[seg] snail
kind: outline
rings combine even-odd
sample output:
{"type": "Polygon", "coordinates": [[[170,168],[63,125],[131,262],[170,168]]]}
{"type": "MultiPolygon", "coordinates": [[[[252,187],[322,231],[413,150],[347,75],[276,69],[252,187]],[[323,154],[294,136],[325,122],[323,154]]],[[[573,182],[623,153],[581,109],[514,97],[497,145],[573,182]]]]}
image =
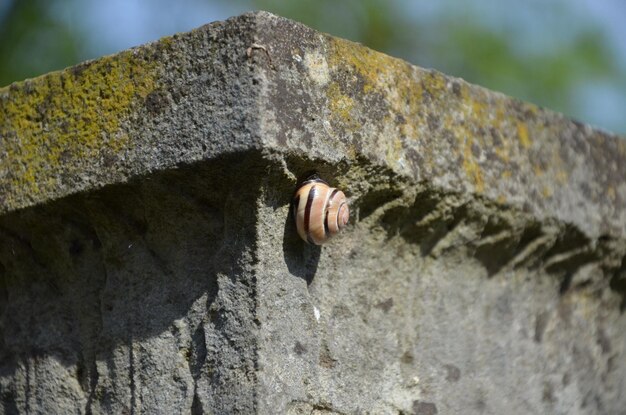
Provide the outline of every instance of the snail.
{"type": "Polygon", "coordinates": [[[321,245],[338,232],[347,224],[349,217],[349,209],[346,196],[341,190],[331,187],[315,173],[300,183],[296,189],[292,203],[293,215],[295,219],[297,231],[301,238],[309,244],[321,245]]]}

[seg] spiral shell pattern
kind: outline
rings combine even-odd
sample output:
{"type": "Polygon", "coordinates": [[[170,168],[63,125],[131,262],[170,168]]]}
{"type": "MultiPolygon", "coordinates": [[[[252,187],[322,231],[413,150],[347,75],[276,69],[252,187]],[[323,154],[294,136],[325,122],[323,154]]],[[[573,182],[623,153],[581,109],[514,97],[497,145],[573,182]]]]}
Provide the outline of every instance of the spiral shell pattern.
{"type": "Polygon", "coordinates": [[[316,177],[308,179],[300,184],[296,190],[293,201],[293,212],[298,233],[303,240],[310,244],[320,245],[326,242],[329,238],[337,233],[347,224],[349,217],[349,208],[345,194],[338,189],[330,187],[326,182],[316,177]]]}

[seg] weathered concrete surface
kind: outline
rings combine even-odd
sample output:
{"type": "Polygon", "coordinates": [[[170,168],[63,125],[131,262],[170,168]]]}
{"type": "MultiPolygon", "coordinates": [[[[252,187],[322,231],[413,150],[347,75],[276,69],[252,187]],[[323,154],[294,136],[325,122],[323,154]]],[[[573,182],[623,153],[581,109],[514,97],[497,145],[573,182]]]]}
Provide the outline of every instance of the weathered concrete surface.
{"type": "Polygon", "coordinates": [[[293,414],[576,413],[622,413],[626,403],[626,141],[536,107],[406,63],[266,13],[249,14],[0,90],[0,413],[289,413],[293,414]],[[313,168],[350,195],[355,216],[348,230],[321,249],[307,246],[298,239],[287,212],[296,176],[313,168]]]}

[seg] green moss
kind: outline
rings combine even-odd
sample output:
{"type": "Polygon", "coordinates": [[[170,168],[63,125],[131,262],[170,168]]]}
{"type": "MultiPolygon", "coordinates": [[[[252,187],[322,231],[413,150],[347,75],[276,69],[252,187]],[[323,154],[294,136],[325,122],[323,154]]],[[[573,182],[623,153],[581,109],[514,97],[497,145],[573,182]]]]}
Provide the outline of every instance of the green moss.
{"type": "MultiPolygon", "coordinates": [[[[394,167],[403,154],[404,140],[420,140],[428,149],[428,141],[432,139],[433,135],[420,136],[418,132],[430,130],[425,117],[425,106],[437,102],[451,102],[463,112],[468,112],[468,116],[482,118],[487,116],[487,105],[479,100],[473,100],[465,85],[460,85],[461,92],[460,97],[452,99],[448,78],[436,72],[419,70],[405,62],[368,49],[360,45],[340,39],[329,38],[329,70],[335,74],[349,72],[361,79],[362,91],[355,91],[365,96],[376,94],[383,97],[389,111],[383,123],[396,123],[399,135],[385,151],[387,162],[394,167]],[[425,102],[427,96],[430,103],[425,102]]],[[[465,124],[460,124],[452,117],[453,111],[442,111],[438,122],[455,136],[459,144],[459,155],[468,177],[472,178],[478,192],[483,191],[484,181],[479,164],[474,159],[471,149],[475,139],[468,130],[465,124]]],[[[345,95],[338,93],[336,85],[332,84],[327,91],[331,113],[342,119],[347,118],[355,103],[351,101],[349,108],[343,100],[345,95]]],[[[430,153],[421,154],[427,162],[431,162],[430,153]]]]}
{"type": "MultiPolygon", "coordinates": [[[[416,138],[416,127],[415,122],[421,101],[420,84],[415,82],[413,67],[400,59],[396,59],[346,40],[328,37],[328,68],[333,80],[344,78],[349,85],[350,92],[342,90],[343,84],[336,81],[330,82],[327,92],[330,113],[347,129],[354,132],[362,128],[362,124],[354,118],[354,114],[367,113],[367,108],[360,107],[364,102],[370,102],[367,106],[388,107],[387,115],[380,121],[380,125],[398,122],[394,119],[396,114],[406,114],[406,121],[397,125],[403,137],[416,138]]],[[[398,155],[402,153],[403,143],[399,136],[386,152],[386,157],[392,167],[398,161],[398,155]]]]}
{"type": "Polygon", "coordinates": [[[329,65],[331,69],[347,65],[351,66],[364,80],[363,92],[367,93],[379,88],[386,83],[390,81],[395,80],[404,73],[411,70],[411,66],[407,63],[399,59],[392,58],[388,56],[352,42],[336,38],[328,38],[331,49],[329,56],[329,65]]]}
{"type": "Polygon", "coordinates": [[[376,106],[379,115],[385,107],[387,115],[376,119],[379,125],[387,126],[385,133],[397,131],[397,136],[392,139],[384,150],[387,162],[393,167],[402,162],[405,148],[410,140],[419,141],[420,157],[426,168],[435,163],[437,144],[431,141],[453,138],[452,148],[458,154],[449,156],[451,160],[457,160],[477,192],[483,192],[490,184],[482,163],[490,163],[484,153],[494,156],[504,167],[512,160],[528,159],[520,154],[532,151],[533,141],[545,135],[541,122],[536,121],[543,117],[543,113],[537,106],[512,100],[439,73],[414,67],[404,61],[373,51],[358,44],[340,39],[327,37],[327,61],[331,81],[327,89],[328,107],[332,115],[348,133],[357,132],[363,126],[352,121],[356,115],[363,114],[365,119],[369,119],[368,107],[376,106]]]}
{"type": "Polygon", "coordinates": [[[146,96],[157,87],[156,65],[136,51],[128,51],[78,66],[12,85],[0,90],[0,136],[5,137],[0,162],[0,171],[10,172],[8,187],[32,195],[50,190],[55,186],[59,174],[72,171],[73,166],[98,160],[104,150],[111,154],[121,154],[130,144],[129,136],[121,129],[122,121],[142,105],[146,96]]]}
{"type": "Polygon", "coordinates": [[[517,123],[517,132],[521,145],[526,149],[530,148],[531,144],[530,138],[529,137],[527,125],[519,121],[517,123]]]}
{"type": "Polygon", "coordinates": [[[363,80],[362,87],[362,92],[366,94],[378,92],[382,89],[396,88],[404,90],[414,84],[413,73],[413,67],[406,62],[369,49],[359,44],[337,38],[327,37],[329,47],[328,60],[329,69],[335,73],[348,70],[354,73],[363,80]]]}

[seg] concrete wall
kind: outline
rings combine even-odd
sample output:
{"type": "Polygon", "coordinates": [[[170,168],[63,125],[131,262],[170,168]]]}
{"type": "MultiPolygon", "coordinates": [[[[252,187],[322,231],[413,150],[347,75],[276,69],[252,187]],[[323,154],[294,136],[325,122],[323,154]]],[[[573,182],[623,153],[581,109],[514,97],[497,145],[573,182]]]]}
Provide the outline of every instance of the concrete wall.
{"type": "Polygon", "coordinates": [[[626,402],[626,141],[540,108],[320,33],[293,22],[262,12],[243,16],[1,89],[0,100],[0,413],[383,414],[505,413],[620,414],[626,402]],[[349,228],[322,248],[307,245],[299,239],[287,212],[297,177],[312,168],[349,195],[353,214],[349,228]]]}

